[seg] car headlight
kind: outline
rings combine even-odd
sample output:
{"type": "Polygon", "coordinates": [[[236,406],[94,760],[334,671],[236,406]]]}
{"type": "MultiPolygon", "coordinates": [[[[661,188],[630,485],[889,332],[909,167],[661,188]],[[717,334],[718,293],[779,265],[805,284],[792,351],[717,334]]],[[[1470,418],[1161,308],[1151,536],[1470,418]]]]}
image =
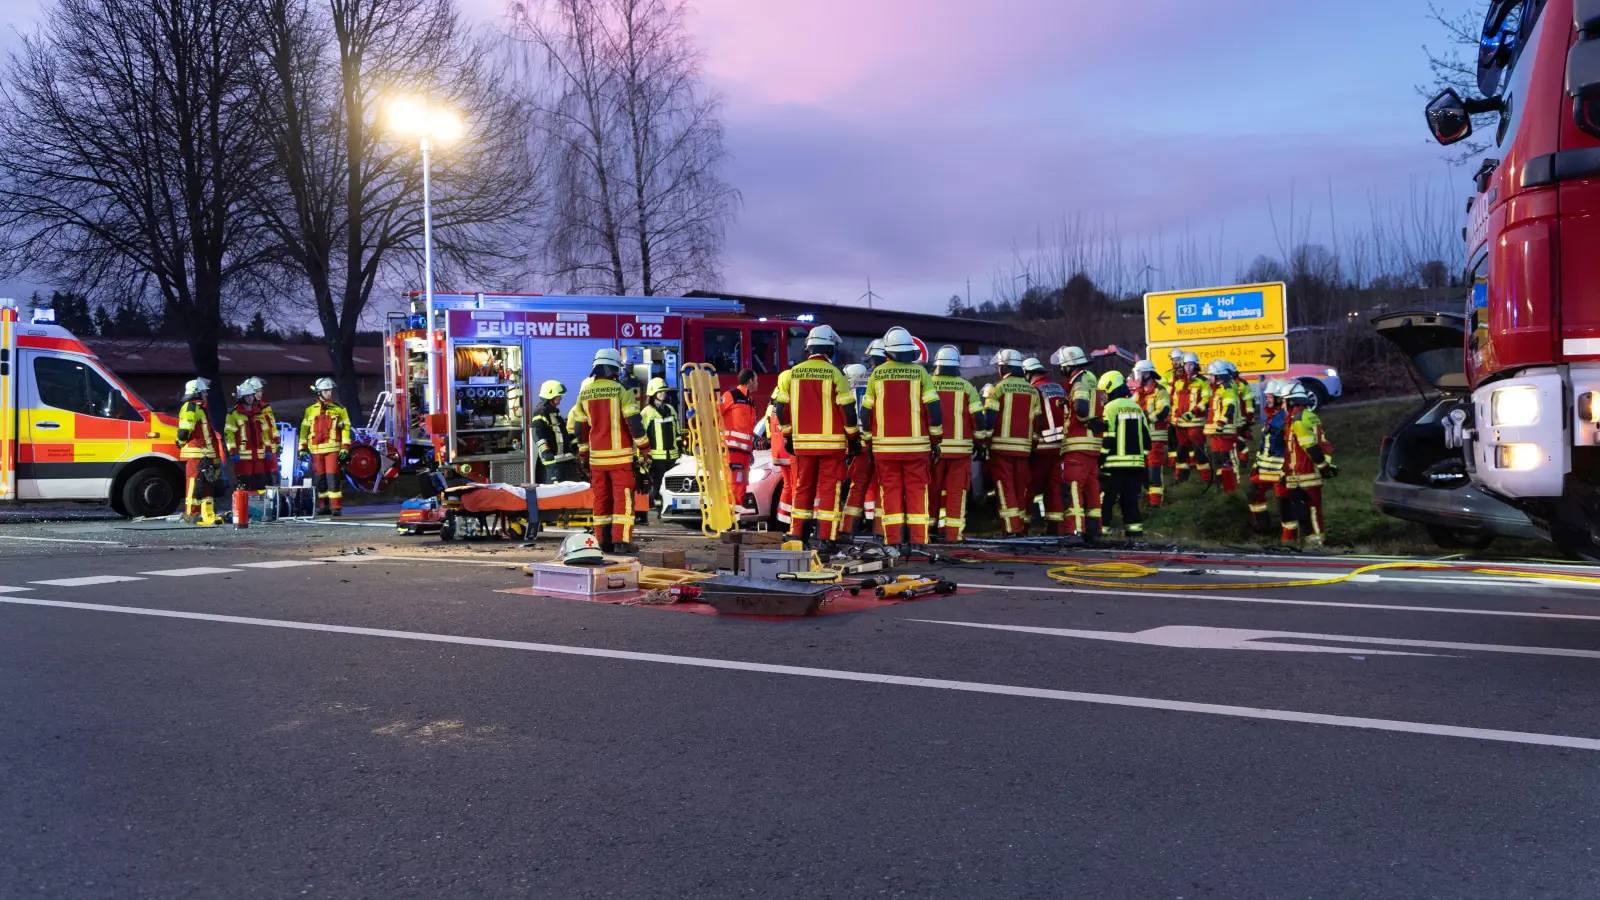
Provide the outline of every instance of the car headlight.
{"type": "Polygon", "coordinates": [[[752,468],[749,477],[749,484],[753,485],[762,481],[772,474],[772,467],[763,466],[752,468]]]}
{"type": "Polygon", "coordinates": [[[1515,427],[1533,425],[1539,421],[1539,388],[1529,385],[1495,389],[1491,395],[1491,426],[1515,427]]]}
{"type": "Polygon", "coordinates": [[[1515,470],[1529,470],[1535,468],[1543,462],[1544,455],[1537,443],[1510,443],[1497,446],[1496,463],[1497,468],[1515,470]]]}
{"type": "Polygon", "coordinates": [[[1325,376],[1330,378],[1337,377],[1338,373],[1336,369],[1332,368],[1326,368],[1325,371],[1325,376]]]}

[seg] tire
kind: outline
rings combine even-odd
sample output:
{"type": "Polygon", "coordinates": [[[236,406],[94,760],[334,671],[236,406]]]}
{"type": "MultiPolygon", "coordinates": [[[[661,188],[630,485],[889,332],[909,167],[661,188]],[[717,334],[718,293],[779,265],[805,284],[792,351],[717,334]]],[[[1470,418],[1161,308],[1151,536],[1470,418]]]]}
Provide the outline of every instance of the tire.
{"type": "Polygon", "coordinates": [[[779,507],[784,486],[784,478],[780,477],[771,496],[770,510],[767,519],[769,530],[776,531],[787,531],[790,526],[783,522],[779,519],[779,507]]]}
{"type": "Polygon", "coordinates": [[[1484,535],[1461,531],[1438,525],[1428,525],[1426,529],[1431,540],[1440,548],[1446,550],[1483,550],[1492,544],[1495,539],[1493,535],[1484,535]]]}
{"type": "Polygon", "coordinates": [[[449,515],[441,525],[439,533],[440,539],[445,542],[450,542],[454,540],[457,535],[457,523],[455,515],[449,515]]]}
{"type": "Polygon", "coordinates": [[[1325,407],[1332,401],[1327,388],[1321,380],[1313,377],[1300,377],[1299,381],[1312,395],[1315,401],[1313,409],[1320,409],[1325,407]]]}
{"type": "Polygon", "coordinates": [[[169,516],[178,509],[182,498],[182,487],[173,475],[159,467],[150,466],[134,472],[123,485],[120,492],[120,511],[131,518],[169,516]]]}

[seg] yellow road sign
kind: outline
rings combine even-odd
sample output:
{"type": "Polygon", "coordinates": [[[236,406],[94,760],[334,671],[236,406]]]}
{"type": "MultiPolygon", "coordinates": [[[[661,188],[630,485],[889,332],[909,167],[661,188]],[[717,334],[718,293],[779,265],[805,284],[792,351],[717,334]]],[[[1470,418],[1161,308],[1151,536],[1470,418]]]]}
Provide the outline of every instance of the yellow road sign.
{"type": "Polygon", "coordinates": [[[1211,343],[1182,343],[1150,344],[1147,357],[1164,363],[1173,348],[1194,352],[1200,359],[1202,368],[1213,359],[1226,359],[1234,364],[1241,375],[1268,375],[1286,372],[1290,363],[1286,337],[1211,343]]]}
{"type": "Polygon", "coordinates": [[[1157,292],[1144,295],[1146,340],[1149,344],[1210,341],[1283,336],[1287,331],[1286,286],[1282,282],[1187,291],[1157,292]]]}

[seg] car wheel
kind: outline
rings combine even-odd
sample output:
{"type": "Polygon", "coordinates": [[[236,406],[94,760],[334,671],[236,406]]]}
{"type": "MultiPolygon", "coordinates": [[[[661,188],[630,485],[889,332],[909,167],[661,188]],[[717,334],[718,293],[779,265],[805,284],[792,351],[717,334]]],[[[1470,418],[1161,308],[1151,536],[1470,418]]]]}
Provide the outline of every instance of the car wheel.
{"type": "Polygon", "coordinates": [[[172,475],[157,467],[147,467],[132,474],[123,485],[120,499],[122,512],[132,518],[168,516],[178,509],[181,498],[181,487],[172,475]]]}
{"type": "Polygon", "coordinates": [[[453,514],[447,516],[440,528],[439,535],[441,540],[445,542],[450,542],[454,540],[457,535],[457,522],[456,518],[453,514]]]}
{"type": "Polygon", "coordinates": [[[1320,379],[1309,377],[1302,377],[1298,380],[1312,395],[1315,401],[1312,409],[1321,409],[1330,403],[1330,395],[1326,386],[1320,379]]]}
{"type": "Polygon", "coordinates": [[[1428,525],[1427,531],[1431,540],[1439,547],[1446,550],[1482,550],[1493,544],[1494,536],[1462,531],[1439,525],[1428,525]]]}
{"type": "Polygon", "coordinates": [[[784,480],[780,478],[774,488],[771,496],[769,513],[767,519],[769,529],[775,531],[785,531],[789,528],[788,523],[782,522],[779,517],[779,510],[784,484],[784,480]]]}

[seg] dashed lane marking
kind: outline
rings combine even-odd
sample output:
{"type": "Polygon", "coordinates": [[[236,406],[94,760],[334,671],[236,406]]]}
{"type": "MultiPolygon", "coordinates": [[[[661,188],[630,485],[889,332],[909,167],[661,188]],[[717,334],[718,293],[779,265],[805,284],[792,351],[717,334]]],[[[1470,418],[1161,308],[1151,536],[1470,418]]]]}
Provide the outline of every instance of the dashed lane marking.
{"type": "Polygon", "coordinates": [[[692,667],[1049,700],[1092,705],[1202,714],[1225,717],[1417,734],[1515,744],[1600,751],[1600,739],[1582,737],[1270,709],[971,682],[694,657],[494,639],[179,611],[0,596],[0,604],[45,607],[396,639],[692,667]]]}
{"type": "Polygon", "coordinates": [[[32,581],[28,584],[67,587],[76,587],[143,580],[143,578],[134,576],[108,575],[97,575],[58,579],[32,581]]]}
{"type": "Polygon", "coordinates": [[[976,589],[1023,592],[1099,595],[1117,597],[1139,597],[1163,599],[1182,599],[1227,602],[1355,609],[1435,613],[1582,621],[1600,621],[1600,616],[1592,615],[1533,612],[1351,602],[1296,600],[1267,597],[1249,597],[1204,593],[1166,592],[1087,588],[1063,588],[971,583],[963,581],[962,586],[976,589]]]}
{"type": "Polygon", "coordinates": [[[183,577],[198,576],[218,574],[235,573],[241,570],[234,568],[208,567],[192,567],[179,569],[142,572],[141,575],[150,576],[183,577]]]}
{"type": "Polygon", "coordinates": [[[13,593],[33,590],[32,588],[26,587],[0,586],[0,594],[7,593],[13,593]]]}
{"type": "Polygon", "coordinates": [[[360,555],[358,556],[339,556],[315,558],[319,562],[344,563],[384,562],[415,562],[460,564],[486,566],[519,567],[526,564],[526,560],[507,560],[501,561],[461,559],[445,557],[393,555],[360,555]]]}
{"type": "Polygon", "coordinates": [[[325,564],[321,561],[309,560],[276,560],[272,561],[241,563],[233,564],[240,568],[269,569],[278,569],[309,566],[316,566],[325,564]]]}
{"type": "Polygon", "coordinates": [[[0,535],[0,540],[9,540],[31,542],[47,542],[102,545],[115,546],[124,546],[123,542],[99,540],[54,538],[0,535]]]}

